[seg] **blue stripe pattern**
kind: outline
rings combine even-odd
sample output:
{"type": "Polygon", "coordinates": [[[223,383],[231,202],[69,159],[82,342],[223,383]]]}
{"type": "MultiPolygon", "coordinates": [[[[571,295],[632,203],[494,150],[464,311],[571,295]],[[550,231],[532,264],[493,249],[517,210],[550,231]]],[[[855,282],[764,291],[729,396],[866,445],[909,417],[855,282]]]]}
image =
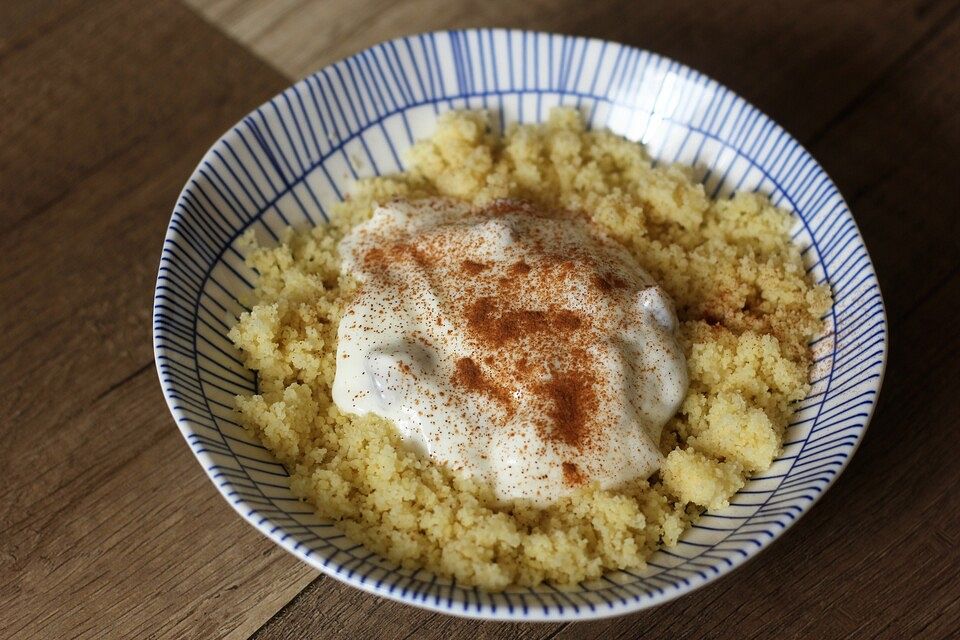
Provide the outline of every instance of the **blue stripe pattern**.
{"type": "Polygon", "coordinates": [[[317,72],[251,113],[220,139],[204,157],[178,199],[163,246],[154,302],[153,329],[157,369],[170,410],[196,457],[231,505],[261,532],[308,563],[359,588],[414,605],[465,616],[517,620],[571,620],[621,614],[669,600],[726,573],[760,551],[801,516],[834,481],[858,446],[877,401],[887,353],[886,315],[873,267],[849,209],[825,172],[797,142],[765,115],[717,82],[661,56],[614,43],[560,35],[496,29],[428,33],[383,43],[317,72]],[[797,406],[782,455],[767,472],[751,480],[726,510],[708,513],[684,535],[677,547],[657,552],[645,570],[612,572],[571,592],[546,586],[490,595],[420,571],[404,570],[362,548],[290,495],[286,470],[233,420],[233,396],[257,390],[257,380],[226,337],[256,276],[244,263],[236,242],[249,227],[264,242],[275,241],[284,227],[308,228],[326,222],[331,206],[343,198],[356,178],[398,171],[413,140],[432,134],[437,114],[450,109],[485,108],[495,111],[500,127],[511,122],[540,122],[557,104],[578,107],[593,128],[605,127],[645,144],[658,162],[680,162],[694,166],[708,193],[722,197],[740,191],[760,191],[797,215],[793,235],[813,279],[831,286],[835,304],[825,317],[825,332],[811,343],[816,357],[811,394],[797,406]]]}

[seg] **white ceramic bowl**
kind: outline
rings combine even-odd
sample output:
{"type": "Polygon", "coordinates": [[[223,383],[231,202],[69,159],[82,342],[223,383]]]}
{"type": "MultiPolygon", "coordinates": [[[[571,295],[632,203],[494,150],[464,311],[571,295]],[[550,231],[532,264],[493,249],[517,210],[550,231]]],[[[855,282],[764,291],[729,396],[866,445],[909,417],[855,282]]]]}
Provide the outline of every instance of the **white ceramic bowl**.
{"type": "Polygon", "coordinates": [[[604,41],[524,31],[470,30],[423,34],[383,43],[319,71],[264,104],[223,135],[203,158],[177,201],[163,246],[153,313],[156,361],[165,396],[179,428],[207,474],[238,513],[269,538],[309,564],[356,587],[403,602],[457,615],[506,620],[573,620],[620,614],[662,603],[721,577],[766,547],[808,510],[840,474],[861,440],[877,400],[887,352],[887,328],[881,295],[871,262],[847,205],[819,164],[771,119],[718,83],[682,65],[646,51],[604,41]],[[243,307],[236,299],[255,280],[236,248],[237,237],[252,226],[262,238],[274,238],[287,224],[302,227],[320,224],[357,177],[400,171],[410,143],[431,133],[438,114],[448,109],[483,108],[495,111],[501,123],[543,121],[552,106],[563,104],[580,108],[593,128],[606,128],[643,143],[659,161],[694,164],[712,196],[757,189],[796,214],[795,234],[814,279],[830,284],[836,302],[825,318],[825,332],[815,340],[814,386],[789,427],[783,454],[769,471],[751,480],[726,509],[707,513],[672,549],[656,552],[645,571],[614,571],[571,592],[545,586],[491,595],[450,583],[425,571],[401,570],[349,539],[289,494],[287,473],[262,446],[232,420],[233,396],[256,389],[257,376],[245,368],[225,333],[243,307]]]}

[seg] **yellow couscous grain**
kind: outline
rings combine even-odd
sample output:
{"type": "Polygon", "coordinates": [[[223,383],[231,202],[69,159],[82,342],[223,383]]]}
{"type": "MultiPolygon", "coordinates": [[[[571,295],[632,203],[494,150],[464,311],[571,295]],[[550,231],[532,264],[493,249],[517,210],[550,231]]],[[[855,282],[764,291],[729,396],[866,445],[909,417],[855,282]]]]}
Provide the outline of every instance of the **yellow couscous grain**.
{"type": "Polygon", "coordinates": [[[779,452],[792,403],[808,393],[809,339],[820,330],[820,316],[831,305],[830,292],[807,278],[798,249],[788,241],[789,216],[760,195],[744,194],[713,202],[682,167],[654,166],[642,147],[606,131],[587,131],[577,111],[557,108],[546,124],[511,127],[502,138],[491,133],[487,114],[456,111],[441,117],[436,135],[415,145],[407,173],[360,181],[351,197],[340,206],[330,225],[299,233],[287,230],[278,246],[260,247],[247,235],[248,262],[260,275],[247,312],[229,333],[250,368],[259,371],[259,394],[236,399],[240,419],[290,471],[292,490],[325,517],[336,520],[348,535],[403,566],[420,567],[490,590],[549,581],[562,586],[597,577],[607,569],[640,567],[659,545],[673,545],[701,508],[723,507],[751,474],[768,468],[779,452]],[[690,370],[690,390],[680,410],[664,430],[661,447],[666,458],[660,475],[612,491],[587,486],[543,510],[523,504],[497,506],[488,488],[406,451],[394,426],[379,417],[342,414],[331,400],[338,323],[355,284],[340,274],[337,243],[350,228],[369,217],[377,203],[398,197],[413,198],[441,195],[484,204],[501,197],[524,198],[545,206],[586,211],[609,235],[623,243],[674,299],[681,322],[680,338],[690,370]]]}

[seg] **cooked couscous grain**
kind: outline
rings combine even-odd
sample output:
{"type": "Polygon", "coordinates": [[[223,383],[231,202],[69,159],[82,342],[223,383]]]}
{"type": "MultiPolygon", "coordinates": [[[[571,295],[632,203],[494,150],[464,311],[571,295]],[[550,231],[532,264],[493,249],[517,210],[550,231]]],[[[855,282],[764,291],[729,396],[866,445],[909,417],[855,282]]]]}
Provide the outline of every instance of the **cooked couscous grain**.
{"type": "Polygon", "coordinates": [[[820,330],[819,318],[831,303],[829,291],[807,279],[798,249],[787,238],[790,216],[759,195],[743,194],[713,202],[683,168],[653,165],[641,146],[607,132],[586,131],[577,111],[557,108],[546,124],[511,127],[502,139],[491,132],[486,114],[456,111],[442,116],[435,135],[413,147],[410,172],[361,181],[329,225],[300,233],[287,231],[277,247],[257,247],[252,235],[245,237],[250,264],[259,274],[249,313],[244,313],[229,335],[259,375],[259,394],[236,399],[241,419],[291,472],[291,489],[325,517],[336,520],[348,535],[403,566],[422,568],[491,590],[546,581],[563,586],[599,576],[604,570],[639,567],[659,545],[672,546],[702,508],[722,508],[751,474],[768,468],[779,452],[792,403],[808,393],[809,339],[820,330]],[[614,491],[588,486],[543,510],[519,503],[498,508],[489,489],[406,451],[394,426],[379,417],[342,414],[331,400],[338,322],[355,284],[340,274],[337,243],[350,228],[369,217],[377,203],[400,197],[410,199],[441,195],[483,204],[505,197],[528,199],[543,206],[586,211],[608,234],[623,243],[674,299],[681,322],[680,336],[690,371],[690,389],[681,409],[665,429],[660,446],[666,458],[660,474],[614,491]]]}

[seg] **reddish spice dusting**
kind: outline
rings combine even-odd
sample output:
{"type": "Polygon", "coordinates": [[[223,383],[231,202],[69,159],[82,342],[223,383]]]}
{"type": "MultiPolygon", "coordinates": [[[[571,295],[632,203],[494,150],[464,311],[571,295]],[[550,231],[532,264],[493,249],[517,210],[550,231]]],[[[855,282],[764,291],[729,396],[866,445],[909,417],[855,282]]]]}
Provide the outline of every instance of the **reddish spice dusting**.
{"type": "Polygon", "coordinates": [[[485,376],[477,363],[471,358],[459,358],[455,364],[455,371],[451,380],[453,384],[488,396],[504,406],[508,413],[512,411],[513,403],[509,392],[492,381],[485,376]]]}
{"type": "Polygon", "coordinates": [[[411,260],[422,268],[427,269],[431,267],[435,261],[435,257],[429,255],[417,247],[403,242],[395,242],[382,247],[376,247],[368,250],[363,256],[364,265],[368,270],[385,271],[391,264],[407,260],[411,260]]]}
{"type": "Polygon", "coordinates": [[[573,486],[583,485],[586,479],[580,471],[575,463],[567,461],[562,463],[562,470],[564,478],[564,482],[568,485],[573,486]]]}
{"type": "Polygon", "coordinates": [[[501,199],[494,202],[485,208],[484,213],[493,216],[503,216],[516,213],[521,213],[531,215],[544,215],[530,203],[518,200],[506,199],[501,199]]]}
{"type": "Polygon", "coordinates": [[[509,267],[509,274],[512,276],[519,276],[528,274],[532,270],[529,264],[522,260],[519,261],[514,263],[509,267]]]}
{"type": "MultiPolygon", "coordinates": [[[[586,296],[601,297],[632,286],[615,272],[614,265],[596,260],[594,255],[555,246],[545,247],[537,238],[524,235],[513,239],[527,245],[529,263],[521,258],[508,265],[485,262],[465,246],[452,253],[449,245],[428,238],[412,242],[389,242],[368,250],[363,256],[365,268],[383,272],[397,263],[414,264],[429,276],[460,279],[458,310],[446,320],[458,331],[465,329],[477,357],[456,359],[451,382],[459,388],[479,393],[504,407],[510,417],[531,402],[541,420],[537,427],[543,440],[563,448],[568,460],[562,464],[564,483],[575,487],[590,480],[586,467],[577,465],[576,454],[585,454],[600,441],[595,438],[609,419],[602,409],[609,403],[601,375],[605,375],[586,349],[599,338],[595,319],[589,315],[553,304],[553,291],[570,291],[571,285],[586,284],[586,296]]],[[[562,213],[542,211],[524,202],[502,200],[482,210],[484,216],[528,215],[538,217],[559,217],[562,213]]]]}
{"type": "Polygon", "coordinates": [[[463,260],[461,263],[462,270],[467,274],[472,276],[478,274],[488,268],[489,265],[471,260],[463,260]]]}
{"type": "Polygon", "coordinates": [[[601,291],[605,293],[608,293],[616,289],[627,288],[627,283],[617,275],[610,273],[605,274],[596,274],[593,278],[594,285],[601,291]]]}
{"type": "Polygon", "coordinates": [[[574,261],[567,259],[561,261],[558,265],[559,271],[565,276],[570,275],[576,268],[576,264],[574,261]]]}
{"type": "Polygon", "coordinates": [[[551,420],[550,439],[558,440],[572,447],[580,448],[588,441],[591,421],[599,406],[597,395],[594,387],[596,380],[594,372],[587,369],[578,369],[560,373],[556,373],[547,381],[537,387],[537,393],[548,400],[547,414],[551,420]]]}
{"type": "Polygon", "coordinates": [[[582,321],[580,314],[566,309],[531,310],[523,309],[501,309],[498,298],[483,297],[466,306],[467,328],[484,342],[494,345],[498,345],[537,333],[566,333],[575,331],[581,327],[582,321]]]}
{"type": "Polygon", "coordinates": [[[517,361],[515,368],[516,373],[522,376],[526,374],[530,371],[530,365],[528,360],[524,356],[517,361]]]}
{"type": "Polygon", "coordinates": [[[427,254],[421,251],[417,248],[410,245],[401,245],[406,253],[420,266],[425,269],[432,267],[435,257],[427,254]]]}
{"type": "Polygon", "coordinates": [[[383,250],[380,248],[372,248],[363,255],[364,266],[368,269],[381,268],[386,264],[386,257],[383,250]]]}

